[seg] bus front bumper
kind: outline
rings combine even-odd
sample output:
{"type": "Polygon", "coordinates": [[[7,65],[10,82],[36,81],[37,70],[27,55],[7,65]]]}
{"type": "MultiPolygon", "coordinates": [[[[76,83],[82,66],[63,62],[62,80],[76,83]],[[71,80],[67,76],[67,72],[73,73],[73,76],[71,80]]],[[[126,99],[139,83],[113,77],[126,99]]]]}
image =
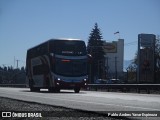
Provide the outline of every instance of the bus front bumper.
{"type": "Polygon", "coordinates": [[[68,80],[66,81],[58,79],[57,81],[56,79],[56,86],[63,89],[67,88],[65,89],[72,88],[70,89],[74,88],[78,88],[76,87],[80,88],[83,87],[87,85],[87,79],[81,80],[80,81],[68,80]]]}

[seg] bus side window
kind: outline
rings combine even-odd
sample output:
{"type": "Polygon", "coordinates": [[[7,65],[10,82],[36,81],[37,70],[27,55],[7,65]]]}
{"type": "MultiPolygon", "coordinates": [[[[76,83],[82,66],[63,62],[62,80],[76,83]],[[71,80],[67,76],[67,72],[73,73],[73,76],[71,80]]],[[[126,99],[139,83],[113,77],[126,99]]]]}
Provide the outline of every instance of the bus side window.
{"type": "Polygon", "coordinates": [[[44,64],[42,65],[37,65],[33,67],[33,74],[36,75],[47,74],[49,71],[48,65],[44,64]]]}
{"type": "Polygon", "coordinates": [[[43,67],[43,73],[45,74],[49,73],[49,68],[47,64],[44,64],[43,67]]]}

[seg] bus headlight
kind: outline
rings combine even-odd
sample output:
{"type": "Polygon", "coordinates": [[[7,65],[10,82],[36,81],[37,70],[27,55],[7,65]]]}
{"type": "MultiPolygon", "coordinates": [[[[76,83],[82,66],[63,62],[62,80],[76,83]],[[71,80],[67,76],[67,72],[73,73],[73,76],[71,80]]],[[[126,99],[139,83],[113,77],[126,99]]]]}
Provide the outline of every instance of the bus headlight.
{"type": "Polygon", "coordinates": [[[88,79],[84,79],[85,83],[87,80],[88,79]]]}
{"type": "Polygon", "coordinates": [[[57,85],[60,85],[58,82],[57,85]]]}

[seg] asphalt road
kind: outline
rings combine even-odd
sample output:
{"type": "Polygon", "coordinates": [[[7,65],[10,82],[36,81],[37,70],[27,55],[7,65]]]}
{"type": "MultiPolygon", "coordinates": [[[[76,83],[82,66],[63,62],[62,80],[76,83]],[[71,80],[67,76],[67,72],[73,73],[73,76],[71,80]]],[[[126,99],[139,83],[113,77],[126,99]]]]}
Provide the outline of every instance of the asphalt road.
{"type": "Polygon", "coordinates": [[[32,92],[27,88],[16,88],[0,87],[0,96],[10,98],[21,100],[46,104],[57,106],[62,106],[64,107],[78,109],[90,111],[101,111],[99,112],[106,111],[160,111],[160,95],[151,94],[147,94],[127,93],[105,92],[87,91],[82,91],[79,93],[74,93],[73,91],[69,90],[65,90],[60,93],[49,93],[49,92],[45,90],[41,90],[41,92],[32,92]]]}

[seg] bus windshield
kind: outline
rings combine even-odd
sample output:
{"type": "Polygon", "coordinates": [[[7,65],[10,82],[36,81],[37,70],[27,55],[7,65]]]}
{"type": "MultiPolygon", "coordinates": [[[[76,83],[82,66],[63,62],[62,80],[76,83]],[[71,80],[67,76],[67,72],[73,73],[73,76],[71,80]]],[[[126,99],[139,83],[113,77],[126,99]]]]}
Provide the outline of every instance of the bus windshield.
{"type": "Polygon", "coordinates": [[[60,75],[69,76],[79,76],[86,75],[87,73],[87,63],[86,59],[74,60],[65,60],[58,58],[56,60],[55,72],[60,75]]]}
{"type": "Polygon", "coordinates": [[[82,41],[71,41],[73,40],[69,41],[61,40],[57,40],[55,44],[54,51],[55,49],[54,53],[59,55],[72,56],[81,56],[86,55],[86,47],[84,42],[82,41]]]}

